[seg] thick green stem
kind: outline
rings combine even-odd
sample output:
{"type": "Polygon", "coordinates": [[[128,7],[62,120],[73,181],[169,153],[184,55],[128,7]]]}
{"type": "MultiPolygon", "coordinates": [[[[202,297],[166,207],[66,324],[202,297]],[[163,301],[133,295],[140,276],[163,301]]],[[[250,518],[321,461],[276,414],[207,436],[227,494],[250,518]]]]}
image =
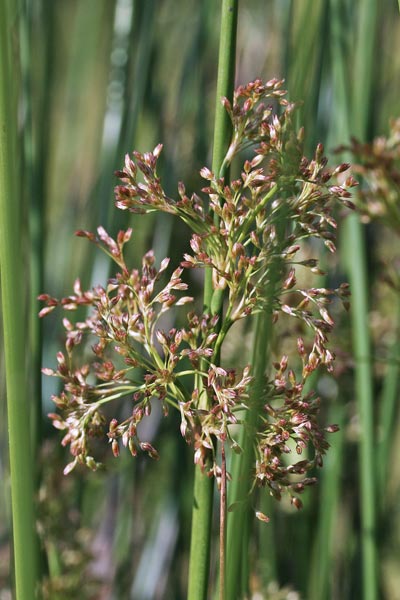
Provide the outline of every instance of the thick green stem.
{"type": "Polygon", "coordinates": [[[7,388],[8,423],[9,435],[13,529],[16,594],[17,600],[31,600],[35,597],[36,581],[36,551],[34,518],[33,481],[34,467],[32,460],[30,421],[30,410],[26,385],[24,312],[23,301],[25,291],[18,194],[16,183],[19,177],[16,156],[16,120],[12,102],[13,90],[13,79],[11,75],[10,51],[12,34],[7,12],[7,1],[0,2],[0,259],[2,286],[2,301],[7,388]]]}
{"type": "MultiPolygon", "coordinates": [[[[235,71],[235,59],[238,0],[222,0],[221,25],[218,70],[216,109],[215,118],[213,157],[212,168],[215,173],[219,173],[230,141],[231,132],[229,118],[221,103],[221,97],[231,98],[233,94],[235,71]]],[[[213,496],[213,481],[196,468],[195,472],[194,495],[189,573],[188,600],[207,600],[211,535],[212,502],[213,496]]],[[[213,294],[212,279],[212,274],[210,270],[205,272],[204,294],[204,302],[205,312],[210,311],[213,294]]],[[[222,296],[219,306],[212,309],[219,313],[222,306],[222,296]]]]}
{"type": "MultiPolygon", "coordinates": [[[[227,536],[227,597],[231,599],[244,597],[248,594],[249,578],[249,557],[248,546],[244,542],[250,539],[249,531],[252,521],[252,513],[250,493],[252,484],[251,477],[255,456],[254,449],[255,435],[263,401],[264,376],[270,350],[272,321],[273,299],[276,293],[276,283],[280,277],[282,266],[281,261],[278,257],[275,262],[269,265],[265,296],[269,301],[268,306],[265,311],[257,316],[254,329],[255,334],[251,359],[254,380],[251,392],[250,408],[244,416],[245,423],[241,430],[239,444],[244,451],[239,455],[233,455],[231,467],[232,479],[229,490],[229,505],[236,504],[237,509],[229,514],[227,536]]],[[[275,558],[272,551],[273,545],[273,537],[272,522],[263,529],[262,536],[262,546],[268,548],[268,555],[264,554],[264,558],[268,563],[267,569],[270,580],[276,578],[275,558]]],[[[277,233],[282,237],[285,233],[286,214],[282,213],[277,233]]]]}
{"type": "Polygon", "coordinates": [[[215,117],[213,154],[212,169],[214,173],[218,174],[223,164],[228,148],[232,132],[230,119],[225,109],[222,105],[221,101],[223,97],[231,98],[233,94],[235,79],[236,49],[236,36],[237,24],[238,0],[222,0],[220,40],[217,84],[215,117]]]}
{"type": "MultiPolygon", "coordinates": [[[[255,328],[256,335],[254,340],[252,362],[254,366],[254,383],[252,389],[250,410],[245,415],[245,426],[241,428],[239,444],[243,450],[242,455],[233,455],[231,468],[232,480],[229,491],[229,505],[236,503],[237,508],[229,514],[227,536],[227,597],[231,600],[244,597],[248,592],[248,547],[244,545],[244,540],[249,540],[248,530],[251,523],[250,513],[251,509],[250,503],[251,473],[254,462],[254,435],[262,402],[261,401],[265,367],[269,350],[269,345],[271,334],[271,315],[266,312],[257,316],[255,328]]],[[[266,527],[270,527],[269,523],[266,527]]]]}
{"type": "Polygon", "coordinates": [[[188,598],[190,600],[206,600],[207,596],[209,572],[211,533],[212,501],[213,501],[213,484],[212,479],[210,479],[196,467],[195,472],[194,491],[190,556],[188,598]]]}
{"type": "MultiPolygon", "coordinates": [[[[31,404],[31,424],[33,453],[37,458],[41,441],[42,394],[41,383],[42,342],[42,321],[37,317],[40,309],[38,297],[43,290],[43,242],[44,236],[43,225],[44,205],[43,201],[44,195],[43,177],[39,177],[42,169],[37,158],[44,159],[43,152],[43,143],[37,143],[44,141],[44,134],[35,135],[34,129],[32,71],[32,44],[31,33],[32,7],[29,2],[24,2],[21,10],[20,21],[20,54],[22,78],[22,92],[24,97],[25,113],[23,144],[23,152],[24,156],[22,169],[25,174],[25,188],[22,195],[23,201],[29,198],[30,293],[29,340],[29,357],[28,366],[31,372],[30,387],[33,397],[31,404]]],[[[37,128],[41,132],[45,128],[45,121],[40,119],[42,125],[37,128]]],[[[39,468],[36,473],[39,477],[39,468]]],[[[43,116],[42,110],[39,116],[43,116]]],[[[46,111],[46,119],[49,117],[46,111]]]]}
{"type": "MultiPolygon", "coordinates": [[[[222,0],[220,39],[217,82],[213,148],[212,172],[221,175],[225,175],[225,173],[220,173],[230,141],[232,131],[229,117],[221,102],[222,97],[226,97],[230,98],[233,94],[235,75],[236,47],[237,16],[239,0],[222,0]]],[[[212,274],[209,269],[205,274],[204,304],[206,310],[210,308],[213,294],[212,283],[212,274]]]]}

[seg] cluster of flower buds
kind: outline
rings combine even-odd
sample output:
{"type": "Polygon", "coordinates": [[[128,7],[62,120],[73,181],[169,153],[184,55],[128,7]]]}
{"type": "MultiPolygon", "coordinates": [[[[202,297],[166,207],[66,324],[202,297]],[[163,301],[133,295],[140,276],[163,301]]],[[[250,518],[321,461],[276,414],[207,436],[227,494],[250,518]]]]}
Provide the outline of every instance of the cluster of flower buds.
{"type": "Polygon", "coordinates": [[[101,226],[95,234],[83,230],[76,233],[99,246],[116,264],[119,270],[104,288],[100,286],[84,292],[77,280],[73,295],[59,301],[47,295],[40,296],[47,306],[39,313],[43,316],[59,305],[69,312],[81,306],[91,307],[86,320],[73,324],[65,318],[66,355],[59,353],[57,371],[43,370],[62,379],[64,390],[54,400],[63,415],[52,415],[54,426],[67,431],[62,444],[69,444],[73,459],[66,472],[79,463],[98,468],[90,449],[91,438],[103,435],[110,443],[114,457],[119,455],[121,444],[135,456],[139,449],[158,459],[158,450],[138,436],[138,423],[151,412],[151,399],[159,399],[166,414],[171,406],[181,413],[181,435],[194,445],[194,460],[204,470],[212,457],[210,474],[221,477],[215,451],[216,441],[241,451],[232,434],[241,423],[240,414],[246,409],[252,384],[251,368],[246,366],[241,374],[218,363],[222,344],[233,323],[267,308],[275,319],[285,314],[295,317],[313,335],[310,347],[300,337],[296,346],[300,357],[300,377],[288,368],[285,356],[276,367],[275,378],[264,386],[262,401],[265,409],[259,420],[254,484],[267,485],[276,498],[287,488],[296,506],[301,506],[297,494],[314,481],[311,477],[293,479],[291,475],[303,475],[321,462],[328,445],[317,421],[319,399],[303,392],[306,379],[321,364],[331,371],[334,358],[327,336],[335,323],[327,309],[333,296],[339,296],[347,306],[349,291],[345,283],[336,290],[298,287],[296,269],[298,265],[320,275],[316,258],[304,259],[301,253],[305,240],[319,238],[333,253],[336,224],[331,211],[336,201],[352,208],[349,189],[355,185],[354,178],[341,175],[350,167],[345,163],[329,171],[321,144],[310,161],[303,154],[303,131],[296,132],[291,119],[295,107],[286,100],[281,80],[256,81],[236,90],[233,103],[222,99],[233,124],[232,140],[220,173],[214,174],[205,166],[200,173],[207,183],[200,194],[187,195],[184,184],[179,183],[177,200],[166,196],[156,170],[161,144],[152,152],[127,154],[124,168],[116,173],[123,183],[115,188],[117,208],[138,213],[163,211],[181,218],[191,229],[190,251],[168,278],[169,259],[165,258],[158,269],[152,251],[144,255],[141,272],[126,265],[124,247],[131,237],[131,230],[121,231],[114,241],[101,226]],[[178,296],[189,287],[182,279],[183,269],[203,268],[212,269],[214,295],[225,295],[224,310],[203,314],[188,313],[188,326],[163,331],[159,319],[167,310],[192,302],[191,296],[178,296]],[[107,426],[103,406],[125,396],[133,404],[129,417],[122,421],[110,418],[107,426]],[[228,183],[223,175],[233,159],[253,145],[253,157],[244,161],[238,178],[228,183]],[[76,367],[76,349],[86,334],[97,340],[92,346],[93,360],[76,367]],[[281,457],[293,450],[300,454],[306,446],[313,446],[313,457],[289,466],[281,457]],[[183,384],[188,374],[194,379],[190,390],[183,384]],[[279,117],[270,102],[281,105],[279,117]]]}
{"type": "Polygon", "coordinates": [[[380,221],[400,236],[400,210],[398,201],[400,184],[400,119],[391,120],[389,135],[376,137],[371,143],[363,143],[352,137],[350,147],[345,146],[338,148],[338,151],[350,151],[353,157],[352,170],[367,182],[367,186],[360,186],[356,196],[357,208],[363,216],[365,221],[380,221]]]}
{"type": "Polygon", "coordinates": [[[294,371],[288,368],[288,358],[285,354],[279,363],[274,363],[275,373],[274,379],[268,381],[263,395],[267,401],[264,407],[264,414],[261,418],[262,426],[259,431],[257,440],[255,476],[257,485],[268,487],[272,495],[279,500],[285,490],[289,493],[292,504],[298,508],[302,506],[301,501],[298,497],[306,487],[316,482],[316,478],[307,476],[308,472],[323,465],[322,458],[329,446],[324,434],[337,431],[337,425],[331,425],[322,429],[318,422],[318,415],[320,407],[320,399],[312,392],[304,393],[304,387],[311,370],[306,368],[304,342],[298,338],[298,351],[305,364],[302,376],[298,380],[294,371]],[[293,463],[287,459],[290,454],[300,455],[312,447],[313,454],[311,458],[303,459],[293,463]]]}

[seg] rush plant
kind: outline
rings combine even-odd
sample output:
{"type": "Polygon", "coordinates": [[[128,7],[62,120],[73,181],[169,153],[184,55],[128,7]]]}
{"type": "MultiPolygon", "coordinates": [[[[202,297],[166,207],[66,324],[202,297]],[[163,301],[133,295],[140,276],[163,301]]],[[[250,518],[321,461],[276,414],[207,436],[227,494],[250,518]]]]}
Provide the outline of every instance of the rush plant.
{"type": "MultiPolygon", "coordinates": [[[[242,453],[239,431],[246,423],[246,412],[252,411],[253,364],[237,369],[220,359],[228,333],[240,321],[251,320],[268,309],[273,323],[295,318],[299,325],[292,347],[264,369],[265,375],[257,388],[259,409],[251,427],[254,450],[249,496],[256,487],[264,488],[278,500],[286,493],[294,507],[301,508],[300,494],[315,481],[315,467],[320,467],[329,445],[325,434],[337,430],[336,425],[322,426],[318,420],[320,400],[309,388],[309,377],[320,367],[333,370],[334,354],[327,339],[335,324],[328,308],[336,297],[348,304],[349,289],[344,282],[338,289],[304,286],[299,282],[319,275],[318,259],[303,255],[308,239],[319,240],[333,253],[336,224],[331,211],[336,202],[352,208],[349,191],[355,184],[354,178],[343,176],[350,165],[342,164],[329,170],[320,144],[311,160],[304,157],[303,131],[295,129],[292,116],[296,106],[287,100],[282,81],[274,79],[264,83],[259,79],[236,89],[233,100],[221,99],[232,125],[231,141],[223,162],[223,172],[232,166],[239,175],[231,181],[205,166],[199,173],[206,183],[199,193],[188,193],[183,183],[179,183],[176,198],[166,194],[156,168],[163,147],[159,145],[151,152],[126,155],[124,168],[116,173],[121,182],[115,189],[116,208],[133,213],[165,212],[183,220],[190,234],[191,252],[184,255],[179,265],[171,266],[169,258],[157,259],[151,250],[143,256],[141,269],[132,268],[126,257],[126,245],[131,241],[132,229],[123,230],[113,239],[101,225],[96,232],[77,231],[109,256],[117,269],[107,283],[84,291],[78,278],[71,295],[59,300],[44,294],[41,317],[61,306],[69,315],[85,306],[86,317],[74,320],[64,317],[65,349],[57,353],[57,368],[43,370],[45,374],[61,379],[62,391],[52,398],[58,410],[50,415],[55,427],[63,431],[62,444],[70,448],[71,460],[64,469],[66,475],[81,464],[93,470],[99,469],[95,440],[107,442],[116,458],[125,447],[134,456],[142,452],[157,460],[161,457],[155,445],[142,436],[140,423],[149,416],[155,401],[160,403],[166,417],[171,409],[180,413],[180,433],[193,448],[194,463],[204,476],[215,480],[221,493],[221,521],[226,514],[226,452],[242,453]],[[204,270],[212,274],[212,295],[209,310],[201,311],[190,292],[191,270],[204,270]],[[166,313],[177,323],[180,311],[186,312],[186,324],[164,329],[166,313]],[[123,400],[130,406],[126,418],[118,419],[114,408],[123,400]]],[[[257,519],[268,522],[268,516],[255,508],[257,519]]],[[[221,564],[224,560],[224,530],[222,526],[221,564]]],[[[221,571],[221,590],[225,578],[221,571]]]]}

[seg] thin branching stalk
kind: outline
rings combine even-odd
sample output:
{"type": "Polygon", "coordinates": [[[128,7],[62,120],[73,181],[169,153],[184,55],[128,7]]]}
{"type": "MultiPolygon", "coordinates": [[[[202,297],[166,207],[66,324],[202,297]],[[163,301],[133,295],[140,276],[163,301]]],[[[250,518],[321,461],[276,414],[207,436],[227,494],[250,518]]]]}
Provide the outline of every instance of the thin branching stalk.
{"type": "Polygon", "coordinates": [[[6,364],[8,418],[10,457],[16,596],[20,600],[32,600],[36,587],[36,553],[34,519],[33,486],[34,467],[32,460],[30,422],[30,412],[26,384],[25,361],[25,352],[23,266],[20,217],[17,186],[18,176],[16,156],[16,122],[14,109],[11,101],[14,89],[10,63],[11,27],[7,12],[7,2],[2,2],[0,6],[0,246],[2,293],[2,305],[4,329],[4,345],[6,364]]]}
{"type": "MultiPolygon", "coordinates": [[[[229,118],[221,103],[221,97],[231,98],[233,94],[235,70],[235,58],[238,0],[223,0],[221,12],[221,22],[216,105],[212,170],[219,174],[230,141],[231,129],[229,118]]],[[[194,497],[189,572],[188,600],[206,600],[207,596],[211,535],[212,500],[213,494],[213,481],[205,475],[196,467],[195,472],[194,497]]],[[[210,312],[213,294],[211,269],[208,269],[205,274],[204,297],[205,310],[210,312]]],[[[218,305],[213,307],[215,312],[218,313],[222,304],[222,297],[220,297],[218,305]]]]}

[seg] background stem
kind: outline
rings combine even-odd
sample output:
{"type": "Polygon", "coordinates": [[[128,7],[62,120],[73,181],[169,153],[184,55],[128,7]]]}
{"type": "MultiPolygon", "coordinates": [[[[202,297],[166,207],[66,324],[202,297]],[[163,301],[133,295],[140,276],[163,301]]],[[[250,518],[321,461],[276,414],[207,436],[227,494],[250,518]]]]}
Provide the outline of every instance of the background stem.
{"type": "MultiPolygon", "coordinates": [[[[352,340],[355,363],[355,391],[360,422],[359,449],[360,507],[361,519],[360,547],[362,558],[362,575],[363,597],[367,600],[373,600],[377,597],[376,514],[376,464],[374,458],[374,442],[373,381],[368,299],[370,295],[370,291],[367,274],[369,269],[364,230],[357,213],[349,214],[344,223],[342,257],[344,267],[347,271],[352,293],[351,309],[352,329],[352,340]]],[[[343,33],[346,17],[341,0],[331,0],[332,71],[334,76],[335,102],[337,109],[331,124],[330,143],[334,146],[347,140],[352,134],[362,141],[366,141],[370,116],[373,81],[373,62],[376,33],[377,3],[373,0],[361,0],[358,4],[358,26],[352,70],[348,71],[348,47],[346,50],[343,33]],[[349,85],[349,77],[353,71],[357,73],[357,85],[353,86],[349,85]],[[353,92],[351,98],[348,89],[353,92]]],[[[323,590],[327,591],[327,581],[323,582],[320,576],[311,598],[320,598],[323,590]]],[[[321,517],[321,528],[328,522],[327,517],[321,517]]],[[[321,573],[327,573],[322,560],[321,573]]],[[[325,547],[329,543],[325,539],[325,547]]],[[[314,578],[314,586],[318,579],[314,578]]]]}
{"type": "MultiPolygon", "coordinates": [[[[345,243],[349,280],[352,292],[351,312],[352,316],[353,349],[355,357],[355,382],[360,422],[360,438],[359,442],[360,468],[361,547],[363,571],[363,599],[368,600],[375,600],[378,596],[376,540],[376,478],[374,454],[374,440],[373,385],[368,306],[369,291],[367,274],[368,270],[365,233],[357,214],[351,214],[345,224],[345,243]]],[[[359,4],[359,14],[354,63],[354,70],[357,74],[358,83],[353,89],[351,128],[351,133],[364,142],[367,138],[373,83],[373,71],[372,66],[375,47],[377,16],[377,0],[362,0],[359,4]]]]}
{"type": "Polygon", "coordinates": [[[8,422],[11,480],[16,597],[20,600],[32,600],[35,594],[37,577],[36,566],[37,560],[35,538],[33,488],[33,475],[35,471],[32,461],[32,454],[29,407],[26,382],[25,357],[24,307],[23,302],[25,281],[22,254],[20,205],[17,184],[18,179],[16,145],[16,117],[14,107],[14,79],[11,75],[11,25],[6,2],[1,2],[0,7],[0,259],[2,286],[2,303],[7,389],[8,422]]]}

